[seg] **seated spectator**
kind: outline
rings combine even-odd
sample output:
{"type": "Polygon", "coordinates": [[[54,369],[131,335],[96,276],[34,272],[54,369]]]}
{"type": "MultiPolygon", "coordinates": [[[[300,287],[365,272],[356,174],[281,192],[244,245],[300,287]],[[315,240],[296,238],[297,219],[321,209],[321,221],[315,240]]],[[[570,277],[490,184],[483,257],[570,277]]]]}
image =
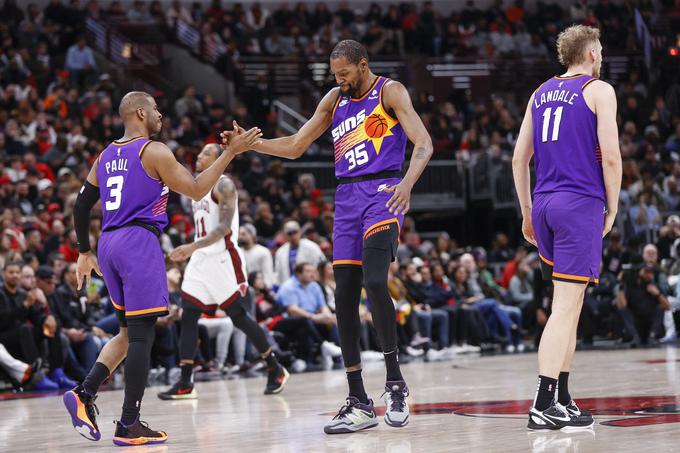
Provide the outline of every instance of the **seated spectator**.
{"type": "Polygon", "coordinates": [[[439,349],[448,348],[449,344],[449,316],[447,312],[438,308],[433,308],[432,303],[438,307],[442,305],[440,300],[437,300],[438,292],[432,281],[432,277],[428,266],[423,266],[418,270],[415,264],[409,263],[404,267],[403,281],[408,293],[409,298],[413,301],[413,309],[418,319],[422,335],[429,338],[437,340],[439,349]],[[436,329],[437,335],[433,337],[433,329],[436,329]],[[433,297],[428,299],[428,295],[433,297]]]}
{"type": "MultiPolygon", "coordinates": [[[[337,345],[339,341],[336,319],[326,304],[321,287],[314,281],[315,269],[310,263],[301,262],[295,265],[294,274],[280,287],[276,297],[277,302],[286,308],[286,311],[290,318],[311,321],[323,340],[321,341],[324,368],[329,370],[332,366],[332,359],[341,355],[340,349],[337,345]]],[[[284,326],[277,324],[279,332],[284,326]]]]}
{"type": "Polygon", "coordinates": [[[55,317],[49,313],[49,308],[44,294],[41,290],[36,288],[27,293],[19,287],[21,265],[16,262],[10,262],[5,264],[3,275],[4,284],[0,290],[0,344],[4,345],[11,355],[26,363],[34,363],[41,355],[39,345],[46,340],[48,347],[48,354],[50,370],[44,383],[47,389],[68,389],[75,387],[76,383],[67,377],[63,370],[63,360],[61,337],[55,317]]]}
{"type": "Polygon", "coordinates": [[[239,228],[238,244],[244,251],[246,266],[249,272],[262,272],[265,283],[269,288],[273,287],[276,282],[276,277],[274,273],[274,261],[271,251],[257,242],[257,231],[252,224],[245,224],[239,228]]]}
{"type": "Polygon", "coordinates": [[[62,338],[62,344],[67,348],[66,361],[66,370],[78,380],[82,380],[95,362],[100,349],[100,344],[92,333],[87,317],[78,316],[81,309],[81,300],[77,295],[68,290],[56,291],[56,280],[53,270],[47,266],[41,266],[36,274],[36,285],[45,295],[51,311],[57,320],[62,338]]]}
{"type": "Polygon", "coordinates": [[[294,268],[301,263],[308,263],[314,268],[326,259],[319,245],[310,240],[302,237],[299,223],[291,220],[285,223],[283,230],[288,240],[277,251],[275,257],[275,268],[277,284],[282,285],[292,277],[294,268]]]}
{"type": "Polygon", "coordinates": [[[624,322],[624,328],[628,336],[632,338],[634,344],[648,344],[651,335],[655,340],[663,337],[663,315],[665,310],[670,310],[671,306],[667,298],[661,291],[654,281],[655,267],[646,263],[641,269],[637,270],[621,283],[623,288],[618,293],[617,304],[624,322]]]}

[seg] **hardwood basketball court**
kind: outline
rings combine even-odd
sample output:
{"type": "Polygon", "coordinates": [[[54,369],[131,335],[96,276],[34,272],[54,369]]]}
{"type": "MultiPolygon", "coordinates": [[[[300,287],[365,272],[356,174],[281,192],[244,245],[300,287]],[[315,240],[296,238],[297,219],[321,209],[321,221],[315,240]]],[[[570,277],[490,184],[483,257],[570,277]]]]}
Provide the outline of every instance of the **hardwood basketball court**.
{"type": "MultiPolygon", "coordinates": [[[[197,384],[199,400],[167,402],[155,397],[161,387],[147,388],[141,416],[154,428],[165,430],[169,433],[168,444],[159,446],[127,447],[140,452],[321,452],[402,453],[431,452],[647,452],[680,451],[680,385],[678,349],[670,347],[660,349],[577,352],[576,371],[570,379],[570,391],[582,406],[593,411],[596,423],[594,430],[576,433],[550,432],[526,432],[526,414],[535,390],[536,354],[529,354],[458,358],[450,361],[432,363],[416,362],[404,365],[403,371],[412,392],[410,425],[401,429],[390,428],[382,422],[377,428],[354,434],[329,436],[323,433],[323,425],[338,410],[347,390],[343,371],[333,371],[293,375],[284,393],[274,396],[262,395],[265,378],[225,380],[197,384]]],[[[80,437],[72,428],[59,395],[0,401],[0,452],[121,451],[111,443],[114,427],[113,420],[119,417],[123,391],[101,392],[97,401],[100,412],[98,419],[103,439],[96,443],[80,437]]],[[[379,399],[384,376],[382,363],[368,365],[364,373],[367,390],[374,401],[379,399]]]]}

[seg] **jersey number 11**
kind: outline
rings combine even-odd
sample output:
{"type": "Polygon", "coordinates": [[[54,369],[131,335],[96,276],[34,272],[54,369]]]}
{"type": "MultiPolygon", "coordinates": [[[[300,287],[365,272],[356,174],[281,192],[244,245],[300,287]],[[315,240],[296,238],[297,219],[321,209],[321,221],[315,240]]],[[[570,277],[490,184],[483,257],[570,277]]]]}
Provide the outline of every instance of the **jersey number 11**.
{"type": "MultiPolygon", "coordinates": [[[[559,136],[559,132],[560,124],[562,116],[563,106],[560,106],[555,109],[554,114],[554,120],[552,130],[551,141],[557,141],[559,136]]],[[[552,107],[547,107],[543,114],[542,141],[543,142],[548,142],[548,133],[551,119],[552,107]]]]}

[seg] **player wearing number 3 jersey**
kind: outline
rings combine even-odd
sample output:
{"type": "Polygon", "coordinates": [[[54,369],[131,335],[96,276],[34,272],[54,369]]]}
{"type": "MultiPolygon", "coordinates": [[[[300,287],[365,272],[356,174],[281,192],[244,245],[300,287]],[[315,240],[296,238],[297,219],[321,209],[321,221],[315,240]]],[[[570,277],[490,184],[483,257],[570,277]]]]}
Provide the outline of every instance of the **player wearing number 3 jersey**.
{"type": "Polygon", "coordinates": [[[80,253],[77,264],[78,290],[82,287],[83,279],[88,281],[93,270],[103,276],[121,325],[120,333],[104,346],[95,364],[81,385],[64,394],[63,400],[76,430],[89,440],[99,440],[101,436],[96,423],[94,402],[98,388],[127,355],[125,377],[125,393],[121,419],[117,423],[113,443],[120,446],[162,443],[168,438],[165,432],[152,430],[139,419],[140,406],[147,380],[156,319],[168,312],[168,294],[165,272],[165,262],[158,238],[167,223],[166,208],[169,188],[199,201],[211,190],[235,154],[255,145],[261,134],[257,128],[248,131],[229,133],[229,144],[215,163],[195,178],[177,161],[168,147],[149,138],[160,131],[162,117],[153,98],[144,92],[130,92],[121,99],[119,114],[125,125],[125,135],[107,147],[96,160],[78,197],[74,209],[74,221],[80,253]],[[90,209],[102,197],[102,232],[98,248],[101,270],[89,246],[90,209]]]}
{"type": "Polygon", "coordinates": [[[368,66],[368,56],[364,47],[356,41],[346,40],[337,44],[331,53],[330,66],[339,87],[332,89],[322,100],[312,118],[294,135],[265,141],[252,148],[266,154],[294,159],[301,156],[312,143],[330,128],[334,145],[335,171],[339,186],[336,193],[333,239],[333,264],[337,289],[335,294],[337,319],[343,356],[349,387],[347,403],[324,428],[326,433],[348,433],[375,426],[377,421],[372,401],[367,397],[362,380],[359,342],[361,326],[358,310],[362,281],[370,299],[373,319],[384,354],[387,372],[385,390],[387,409],[384,421],[395,428],[408,424],[407,387],[399,369],[394,306],[387,290],[387,275],[390,262],[395,258],[400,226],[409,207],[411,191],[432,155],[432,143],[427,131],[413,107],[408,92],[402,84],[373,74],[368,66]],[[415,145],[409,170],[402,176],[407,136],[415,145]]]}

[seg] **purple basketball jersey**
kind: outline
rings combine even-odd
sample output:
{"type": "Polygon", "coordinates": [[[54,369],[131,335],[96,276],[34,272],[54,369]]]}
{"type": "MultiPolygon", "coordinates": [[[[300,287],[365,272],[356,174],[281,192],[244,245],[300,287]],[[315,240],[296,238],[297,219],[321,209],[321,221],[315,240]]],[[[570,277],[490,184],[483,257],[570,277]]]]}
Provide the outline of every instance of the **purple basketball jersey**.
{"type": "Polygon", "coordinates": [[[360,98],[352,98],[348,96],[340,96],[336,102],[333,112],[332,125],[332,135],[334,146],[336,177],[353,177],[387,171],[401,171],[403,164],[407,137],[400,123],[385,110],[382,104],[383,87],[390,80],[379,76],[365,95],[360,98]],[[377,122],[370,129],[365,126],[375,121],[377,122]]]}
{"type": "Polygon", "coordinates": [[[565,191],[592,197],[605,201],[605,191],[601,158],[597,135],[597,119],[595,114],[587,105],[583,97],[583,88],[594,79],[586,74],[567,77],[554,77],[546,81],[535,91],[532,107],[534,158],[537,179],[533,194],[551,193],[565,191]]]}
{"type": "Polygon", "coordinates": [[[152,141],[148,138],[140,137],[123,142],[113,142],[100,154],[97,169],[97,177],[100,190],[102,209],[102,231],[115,227],[119,227],[132,221],[139,221],[153,225],[162,231],[168,222],[166,211],[169,189],[159,180],[150,177],[146,172],[141,161],[141,156],[145,148],[152,141]]]}

